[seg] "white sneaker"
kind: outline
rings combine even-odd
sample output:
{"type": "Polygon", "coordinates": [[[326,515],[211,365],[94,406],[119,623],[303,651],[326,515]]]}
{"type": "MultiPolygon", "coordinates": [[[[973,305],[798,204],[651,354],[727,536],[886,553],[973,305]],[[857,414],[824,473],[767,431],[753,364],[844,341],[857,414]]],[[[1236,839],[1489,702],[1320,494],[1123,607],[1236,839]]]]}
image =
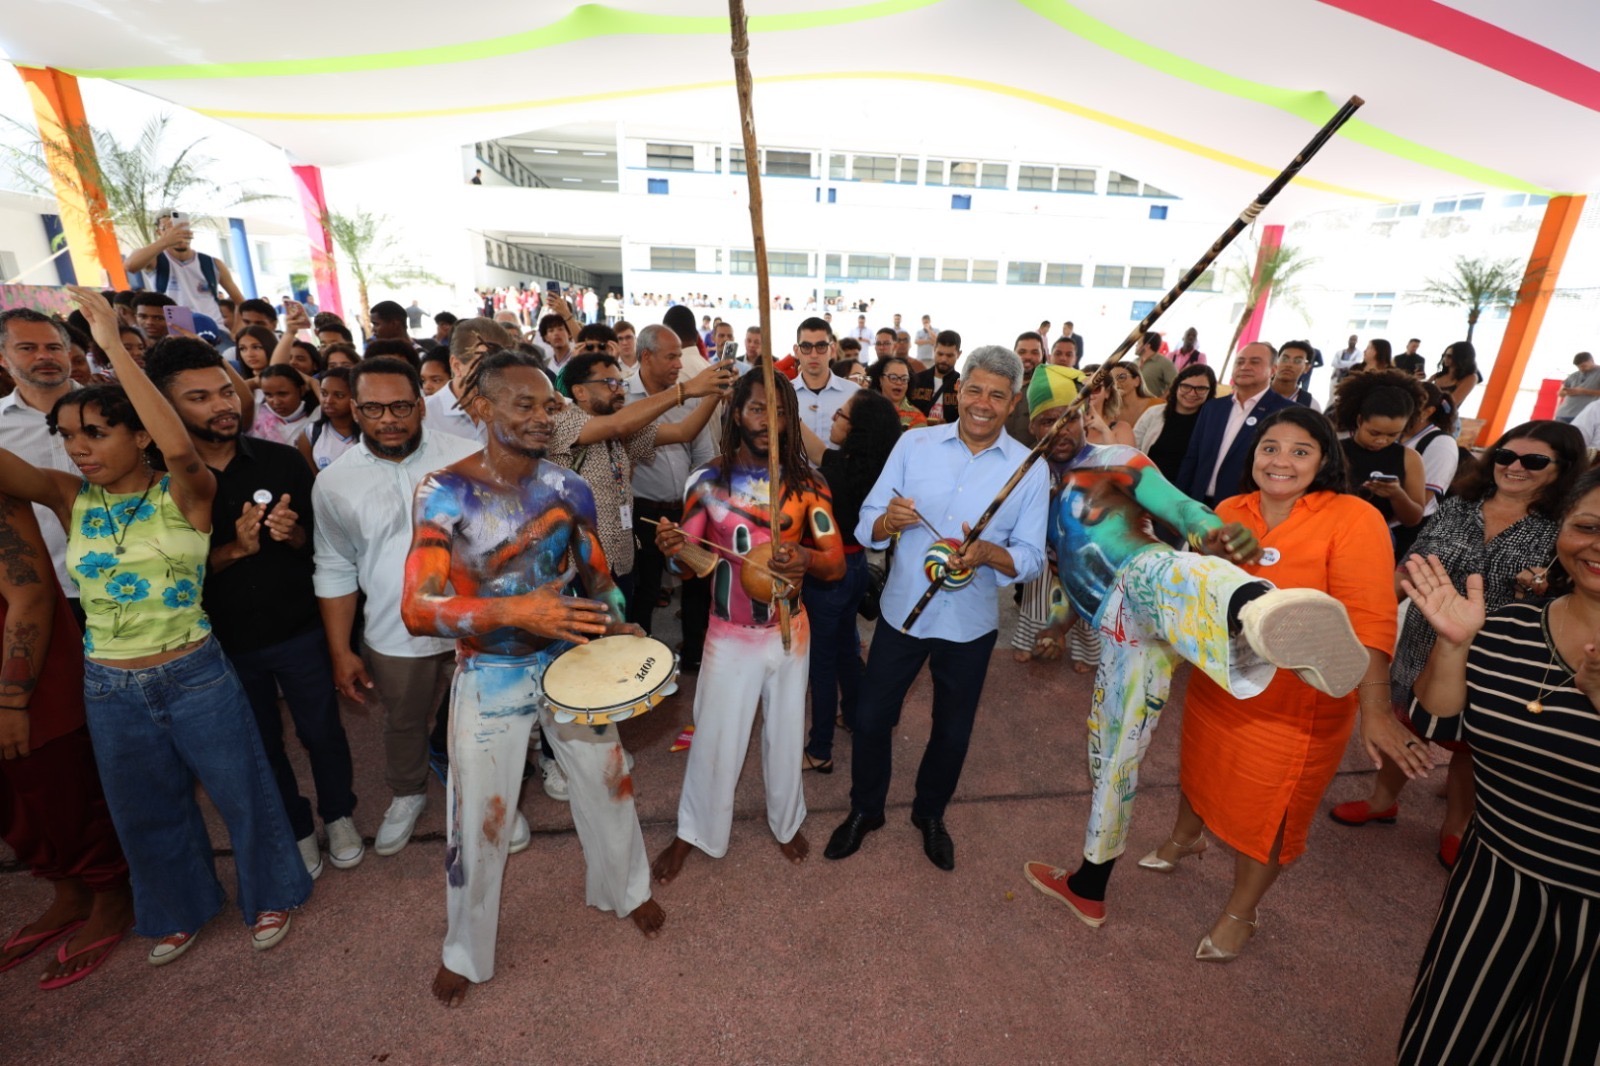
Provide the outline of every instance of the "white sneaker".
{"type": "Polygon", "coordinates": [[[416,823],[426,804],[426,794],[408,796],[396,796],[391,803],[375,838],[374,849],[378,855],[387,856],[396,854],[404,848],[409,841],[416,823]]]}
{"type": "Polygon", "coordinates": [[[509,854],[517,854],[527,849],[531,842],[531,829],[523,813],[519,809],[516,814],[513,830],[508,849],[509,854]]]}
{"type": "Polygon", "coordinates": [[[570,797],[569,784],[556,759],[544,759],[541,766],[544,790],[549,797],[561,802],[568,802],[570,797]]]}
{"type": "Polygon", "coordinates": [[[319,877],[323,869],[322,855],[315,832],[297,841],[297,846],[307,872],[313,881],[319,877]]]}
{"type": "Polygon", "coordinates": [[[358,866],[364,856],[365,848],[363,839],[350,817],[346,816],[324,825],[328,838],[328,856],[334,867],[341,869],[349,869],[358,866]]]}
{"type": "Polygon", "coordinates": [[[1250,647],[1262,658],[1280,668],[1294,670],[1308,685],[1337,698],[1354,690],[1370,664],[1368,651],[1358,640],[1341,602],[1315,589],[1275,589],[1245,604],[1238,613],[1243,635],[1250,647]]]}

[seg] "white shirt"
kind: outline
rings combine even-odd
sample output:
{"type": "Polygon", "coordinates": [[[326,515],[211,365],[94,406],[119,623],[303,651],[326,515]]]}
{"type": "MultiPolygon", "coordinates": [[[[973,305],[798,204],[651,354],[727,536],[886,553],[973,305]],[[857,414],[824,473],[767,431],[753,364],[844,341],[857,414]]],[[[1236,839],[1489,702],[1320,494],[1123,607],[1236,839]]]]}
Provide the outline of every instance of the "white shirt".
{"type": "MultiPolygon", "coordinates": [[[[48,432],[45,413],[28,406],[19,392],[15,391],[0,400],[0,445],[36,467],[58,470],[81,476],[77,466],[68,458],[61,438],[48,432]]],[[[75,599],[78,591],[69,576],[66,565],[67,533],[57,517],[50,509],[34,504],[34,511],[59,582],[64,593],[75,599]]]]}
{"type": "Polygon", "coordinates": [[[412,539],[412,508],[415,487],[424,477],[480,450],[478,443],[424,428],[418,449],[403,460],[391,461],[374,456],[364,441],[337,459],[317,477],[313,487],[315,591],[318,598],[333,599],[363,590],[366,594],[364,642],[376,652],[394,657],[419,658],[455,650],[455,640],[411,635],[400,617],[400,603],[406,558],[412,539]]]}
{"type": "MultiPolygon", "coordinates": [[[[1434,438],[1420,454],[1424,465],[1426,489],[1423,516],[1432,515],[1438,508],[1439,498],[1446,492],[1453,481],[1459,464],[1460,452],[1456,441],[1447,434],[1434,438]]],[[[1417,442],[1435,428],[1426,424],[1418,433],[1404,442],[1406,447],[1416,450],[1417,442]]]]}
{"type": "Polygon", "coordinates": [[[828,443],[830,451],[838,446],[830,441],[833,416],[860,387],[855,383],[831,373],[827,382],[820,391],[813,391],[800,376],[793,381],[797,397],[801,421],[822,440],[828,443]]]}
{"type": "MultiPolygon", "coordinates": [[[[1600,403],[1591,403],[1575,417],[1571,425],[1582,433],[1587,447],[1592,449],[1600,447],[1600,403]]],[[[4,409],[0,406],[0,426],[4,425],[4,409]]]]}
{"type": "MultiPolygon", "coordinates": [[[[681,503],[690,473],[711,460],[717,453],[713,427],[718,424],[715,415],[690,444],[656,445],[652,462],[636,463],[632,477],[632,489],[636,497],[664,503],[681,503]]],[[[688,418],[704,400],[692,399],[681,406],[675,406],[657,420],[657,424],[678,423],[688,418]]],[[[636,375],[628,380],[626,388],[627,402],[632,403],[647,398],[649,394],[640,378],[636,375]]]]}
{"type": "Polygon", "coordinates": [[[927,362],[932,360],[937,334],[931,328],[922,328],[915,334],[916,356],[920,361],[927,362]]]}
{"type": "Polygon", "coordinates": [[[424,425],[430,429],[474,442],[480,446],[486,444],[486,426],[475,424],[468,412],[457,405],[457,398],[450,385],[446,385],[424,399],[424,425]]]}
{"type": "MultiPolygon", "coordinates": [[[[173,298],[177,304],[188,308],[195,313],[206,315],[221,325],[222,317],[216,296],[207,288],[201,265],[201,253],[194,254],[186,261],[181,261],[165,250],[159,254],[166,257],[169,263],[169,274],[167,290],[164,294],[173,298]]],[[[153,267],[142,272],[145,290],[154,291],[156,280],[156,271],[153,267]]],[[[217,270],[220,284],[221,271],[217,270]]]]}
{"type": "Polygon", "coordinates": [[[1217,482],[1221,467],[1230,448],[1256,406],[1268,390],[1264,388],[1249,399],[1238,398],[1237,393],[1230,397],[1230,414],[1212,472],[1208,482],[1206,493],[1208,498],[1215,498],[1217,494],[1217,482]]]}
{"type": "Polygon", "coordinates": [[[870,342],[874,336],[872,328],[862,325],[855,328],[847,335],[863,342],[870,342]]]}

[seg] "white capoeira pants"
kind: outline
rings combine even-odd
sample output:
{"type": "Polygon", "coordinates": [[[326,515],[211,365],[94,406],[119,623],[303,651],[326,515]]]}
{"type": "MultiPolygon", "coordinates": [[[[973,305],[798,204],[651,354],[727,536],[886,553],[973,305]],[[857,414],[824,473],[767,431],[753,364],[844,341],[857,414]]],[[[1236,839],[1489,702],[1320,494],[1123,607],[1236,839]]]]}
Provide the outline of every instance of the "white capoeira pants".
{"type": "Polygon", "coordinates": [[[530,737],[537,713],[570,788],[570,805],[587,868],[586,903],[625,917],[650,897],[648,860],[634,804],[632,778],[626,771],[616,728],[556,723],[546,704],[541,680],[553,654],[517,658],[482,656],[463,658],[451,689],[446,869],[448,928],[441,959],[446,967],[476,983],[493,977],[502,881],[530,737]]]}
{"type": "Polygon", "coordinates": [[[791,652],[784,653],[778,626],[743,626],[711,618],[692,711],[695,729],[680,799],[677,836],[715,858],[726,855],[733,816],[735,790],[744,765],[758,703],[763,708],[762,761],[769,827],[780,844],[792,840],[806,818],[802,774],[810,643],[809,620],[803,609],[792,616],[791,652]]]}

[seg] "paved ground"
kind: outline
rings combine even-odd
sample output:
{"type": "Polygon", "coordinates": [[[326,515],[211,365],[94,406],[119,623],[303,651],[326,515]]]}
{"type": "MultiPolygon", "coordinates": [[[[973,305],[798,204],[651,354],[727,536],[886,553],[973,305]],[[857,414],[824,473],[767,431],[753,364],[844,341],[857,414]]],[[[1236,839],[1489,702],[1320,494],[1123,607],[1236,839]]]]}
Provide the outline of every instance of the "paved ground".
{"type": "MultiPolygon", "coordinates": [[[[266,954],[250,951],[238,911],[225,911],[178,964],[155,970],[142,961],[148,945],[130,939],[97,975],[67,991],[37,993],[29,965],[0,977],[1,1061],[23,1063],[386,1063],[390,1066],[468,1062],[822,1063],[1373,1064],[1388,1062],[1444,877],[1432,854],[1443,803],[1431,784],[1413,788],[1398,827],[1349,830],[1318,819],[1304,860],[1288,870],[1263,906],[1260,934],[1232,966],[1196,964],[1190,954],[1225,902],[1233,864],[1222,847],[1168,878],[1137,869],[1132,862],[1166,837],[1175,805],[1181,686],[1147,760],[1129,856],[1113,881],[1108,925],[1092,931],[1029,886],[1019,869],[1026,858],[1076,861],[1087,795],[1083,731],[1090,682],[1060,665],[1015,665],[1003,643],[994,658],[963,782],[947,820],[958,847],[955,873],[928,864],[907,818],[915,763],[927,735],[928,678],[913,689],[899,734],[889,825],[844,863],[823,861],[819,850],[848,807],[848,746],[832,776],[806,775],[813,860],[797,870],[782,859],[765,825],[757,754],[745,768],[730,854],[717,863],[698,855],[658,897],[669,917],[663,937],[646,943],[630,925],[582,905],[582,857],[568,811],[531,783],[521,803],[536,831],[532,848],[509,861],[496,978],[448,1013],[427,994],[444,930],[442,791],[435,782],[415,841],[398,856],[324,874],[285,942],[266,954]]],[[[690,714],[693,686],[626,728],[647,845],[653,854],[671,840],[684,758],[666,749],[690,714]]],[[[382,787],[379,722],[370,712],[347,716],[357,761],[358,825],[371,837],[388,799],[382,787]]],[[[0,867],[0,930],[14,929],[43,908],[49,890],[10,864],[0,867]]],[[[1351,754],[1324,805],[1366,795],[1370,767],[1351,754]]],[[[212,818],[223,883],[233,884],[225,834],[212,818]]]]}

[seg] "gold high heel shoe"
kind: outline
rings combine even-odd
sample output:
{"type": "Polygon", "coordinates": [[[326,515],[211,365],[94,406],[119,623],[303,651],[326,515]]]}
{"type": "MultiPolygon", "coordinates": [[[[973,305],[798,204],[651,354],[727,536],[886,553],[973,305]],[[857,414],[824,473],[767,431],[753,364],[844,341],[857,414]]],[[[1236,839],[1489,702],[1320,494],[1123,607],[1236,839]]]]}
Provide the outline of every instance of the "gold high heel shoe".
{"type": "Polygon", "coordinates": [[[1203,832],[1187,845],[1179,843],[1173,838],[1169,837],[1169,842],[1180,849],[1178,860],[1170,862],[1159,857],[1159,848],[1153,851],[1139,861],[1137,865],[1142,868],[1169,875],[1176,870],[1178,862],[1191,855],[1201,860],[1208,844],[1203,832]]]}
{"type": "MultiPolygon", "coordinates": [[[[1212,941],[1208,931],[1201,939],[1196,949],[1194,957],[1197,961],[1216,963],[1229,963],[1239,956],[1239,951],[1226,951],[1217,947],[1212,941]]],[[[1258,922],[1244,919],[1225,911],[1225,916],[1250,928],[1252,938],[1257,927],[1258,922]]]]}

